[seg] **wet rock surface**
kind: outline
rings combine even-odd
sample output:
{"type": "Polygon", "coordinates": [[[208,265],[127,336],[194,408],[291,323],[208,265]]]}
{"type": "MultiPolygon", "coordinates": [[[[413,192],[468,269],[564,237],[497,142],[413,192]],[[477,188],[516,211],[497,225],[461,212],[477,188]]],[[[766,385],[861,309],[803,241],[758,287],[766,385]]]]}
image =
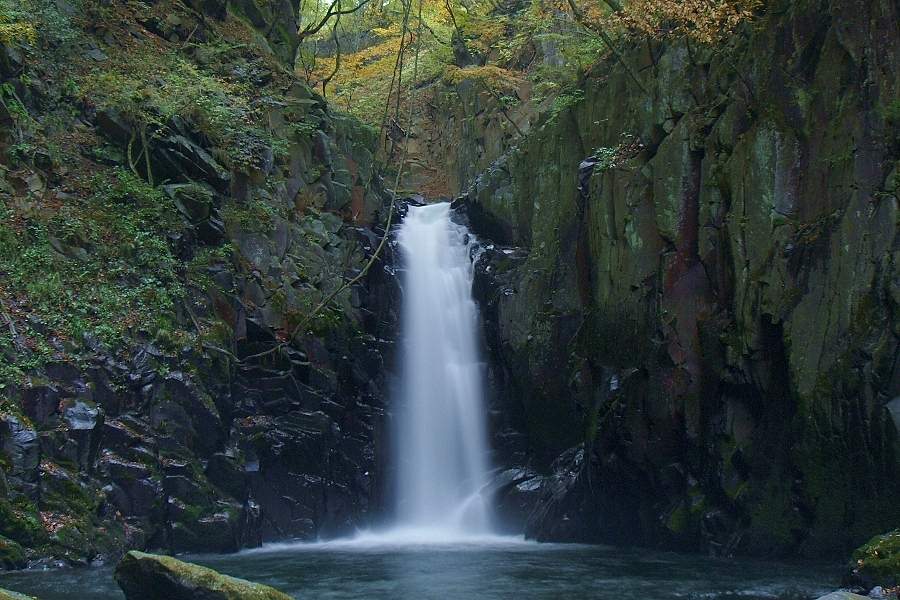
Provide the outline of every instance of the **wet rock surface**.
{"type": "Polygon", "coordinates": [[[494,395],[494,441],[499,464],[528,466],[541,473],[540,488],[526,509],[500,491],[500,504],[513,503],[512,513],[528,512],[527,533],[536,539],[636,543],[720,553],[840,555],[900,521],[898,441],[893,405],[898,395],[896,234],[898,169],[897,122],[888,117],[900,58],[896,6],[886,2],[843,4],[816,2],[802,8],[772,2],[757,30],[743,32],[732,48],[714,53],[664,45],[628,51],[627,61],[651,73],[649,93],[640,92],[620,66],[604,63],[585,81],[585,99],[534,126],[530,137],[480,175],[458,204],[487,246],[476,267],[476,296],[482,308],[494,395]]]}

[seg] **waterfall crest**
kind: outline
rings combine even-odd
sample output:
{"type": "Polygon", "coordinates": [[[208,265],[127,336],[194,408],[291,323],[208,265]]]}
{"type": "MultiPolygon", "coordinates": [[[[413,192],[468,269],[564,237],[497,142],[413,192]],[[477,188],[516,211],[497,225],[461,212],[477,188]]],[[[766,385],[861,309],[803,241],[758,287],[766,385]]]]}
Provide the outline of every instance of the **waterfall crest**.
{"type": "Polygon", "coordinates": [[[470,256],[471,237],[465,227],[452,221],[448,202],[411,208],[398,234],[405,268],[402,321],[403,360],[395,436],[397,483],[396,528],[424,532],[433,537],[451,537],[487,535],[491,532],[491,513],[488,499],[482,497],[481,492],[487,480],[488,462],[482,368],[477,343],[478,313],[472,295],[473,265],[470,256]]]}

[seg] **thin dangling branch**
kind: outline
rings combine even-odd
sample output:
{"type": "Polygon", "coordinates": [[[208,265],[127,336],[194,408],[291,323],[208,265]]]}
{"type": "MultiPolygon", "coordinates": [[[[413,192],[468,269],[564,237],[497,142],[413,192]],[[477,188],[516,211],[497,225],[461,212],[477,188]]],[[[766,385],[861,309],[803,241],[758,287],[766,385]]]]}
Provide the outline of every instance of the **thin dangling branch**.
{"type": "Polygon", "coordinates": [[[148,141],[147,143],[146,127],[142,127],[141,132],[141,138],[143,149],[147,179],[150,186],[153,187],[154,183],[151,166],[151,162],[148,141]]]}
{"type": "Polygon", "coordinates": [[[140,174],[136,166],[135,161],[133,157],[133,146],[137,136],[137,132],[133,129],[126,149],[128,163],[131,170],[136,177],[140,178],[140,174]]]}
{"type": "Polygon", "coordinates": [[[338,33],[338,26],[339,26],[342,13],[340,11],[340,0],[337,3],[338,10],[332,31],[332,36],[335,46],[335,63],[334,68],[330,74],[322,81],[322,90],[323,98],[327,98],[326,91],[327,86],[337,74],[340,68],[341,60],[341,52],[340,41],[338,33]]]}
{"type": "MultiPolygon", "coordinates": [[[[270,349],[244,358],[238,362],[244,363],[273,354],[290,345],[307,326],[312,319],[325,308],[343,291],[361,281],[380,257],[387,243],[394,217],[397,198],[397,190],[402,179],[403,170],[409,153],[409,142],[415,99],[421,41],[422,18],[423,0],[419,0],[418,13],[418,31],[414,62],[413,77],[410,83],[410,95],[409,122],[405,136],[404,145],[404,151],[395,178],[394,187],[390,192],[391,196],[388,215],[381,241],[375,251],[358,274],[338,287],[325,298],[295,326],[287,340],[279,343],[270,349]]],[[[409,7],[412,7],[412,0],[409,0],[409,7]]]]}

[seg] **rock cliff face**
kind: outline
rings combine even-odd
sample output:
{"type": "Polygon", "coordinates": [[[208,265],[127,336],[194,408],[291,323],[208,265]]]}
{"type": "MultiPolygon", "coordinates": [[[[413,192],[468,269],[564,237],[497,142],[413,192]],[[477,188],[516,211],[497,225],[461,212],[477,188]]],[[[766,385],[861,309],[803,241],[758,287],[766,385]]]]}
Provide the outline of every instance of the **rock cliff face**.
{"type": "Polygon", "coordinates": [[[529,469],[509,470],[498,483],[502,500],[537,539],[634,542],[721,552],[826,554],[843,551],[900,521],[897,405],[899,401],[898,338],[897,208],[900,179],[900,36],[896,3],[876,2],[768,2],[763,16],[715,53],[681,42],[632,48],[625,57],[640,73],[647,91],[641,91],[616,62],[599,63],[584,80],[584,99],[551,114],[513,150],[480,176],[462,201],[478,234],[495,243],[480,260],[477,292],[483,309],[496,395],[498,448],[509,459],[522,455],[520,434],[525,434],[529,469]]]}
{"type": "Polygon", "coordinates": [[[385,376],[392,354],[397,287],[389,270],[390,249],[358,283],[342,290],[316,313],[314,308],[363,269],[382,237],[387,202],[373,160],[374,134],[361,124],[331,112],[323,99],[282,71],[292,53],[279,50],[277,31],[293,27],[293,13],[246,14],[257,2],[159,3],[86,4],[63,15],[67,37],[47,46],[5,42],[0,51],[4,105],[2,139],[8,167],[0,167],[3,328],[0,392],[0,568],[14,568],[45,557],[76,563],[113,556],[128,548],[157,548],[172,551],[232,551],[267,540],[337,535],[365,522],[381,504],[385,376]],[[56,281],[78,285],[41,304],[36,286],[56,281]],[[12,157],[10,148],[25,140],[39,149],[31,157],[12,157]],[[144,64],[152,67],[153,88],[142,89],[144,64]],[[93,299],[92,285],[113,295],[93,299]],[[58,65],[68,65],[65,77],[53,75],[58,65]],[[39,259],[42,271],[31,271],[28,262],[39,259]],[[51,143],[72,130],[79,137],[51,143]]]}

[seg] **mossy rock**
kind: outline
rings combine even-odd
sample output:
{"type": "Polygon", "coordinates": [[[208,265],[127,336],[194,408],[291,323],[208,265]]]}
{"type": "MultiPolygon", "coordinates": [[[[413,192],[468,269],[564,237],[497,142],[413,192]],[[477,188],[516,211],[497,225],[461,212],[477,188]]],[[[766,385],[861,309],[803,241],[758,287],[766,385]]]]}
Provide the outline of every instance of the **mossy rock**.
{"type": "Polygon", "coordinates": [[[26,560],[23,548],[16,542],[0,535],[0,569],[18,569],[26,566],[26,560]]]}
{"type": "Polygon", "coordinates": [[[0,588],[0,600],[38,600],[35,597],[22,594],[12,591],[0,588]]]}
{"type": "Polygon", "coordinates": [[[289,596],[270,587],[221,574],[211,569],[178,560],[171,557],[132,551],[127,553],[116,568],[115,578],[128,600],[195,600],[201,598],[205,600],[291,600],[289,596]]]}
{"type": "Polygon", "coordinates": [[[10,502],[0,499],[0,535],[5,536],[21,544],[28,546],[36,544],[45,537],[44,533],[35,513],[22,510],[16,510],[10,502]]]}
{"type": "Polygon", "coordinates": [[[891,532],[873,538],[853,553],[852,573],[865,587],[873,587],[877,585],[885,587],[893,587],[900,584],[900,528],[891,532]]]}

